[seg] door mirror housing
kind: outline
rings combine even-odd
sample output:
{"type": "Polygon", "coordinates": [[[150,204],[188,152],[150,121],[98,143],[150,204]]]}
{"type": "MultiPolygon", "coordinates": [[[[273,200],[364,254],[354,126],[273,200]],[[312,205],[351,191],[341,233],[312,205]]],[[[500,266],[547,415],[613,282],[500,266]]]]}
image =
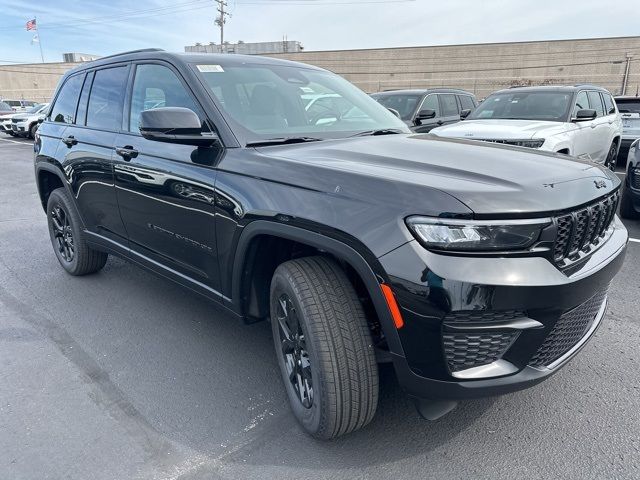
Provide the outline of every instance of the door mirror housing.
{"type": "Polygon", "coordinates": [[[470,109],[462,109],[460,113],[460,119],[463,120],[470,114],[472,110],[470,109]]]}
{"type": "Polygon", "coordinates": [[[419,111],[416,117],[417,120],[423,120],[435,118],[436,114],[435,110],[429,109],[425,109],[420,111],[419,111]]]}
{"type": "Polygon", "coordinates": [[[574,122],[578,122],[589,121],[594,119],[598,116],[596,110],[592,109],[581,109],[577,111],[575,117],[571,120],[574,122]]]}
{"type": "Polygon", "coordinates": [[[200,119],[197,114],[188,108],[178,107],[162,107],[149,110],[142,111],[140,116],[139,129],[142,136],[147,139],[160,142],[198,146],[211,146],[219,140],[216,134],[202,134],[202,127],[200,119]]]}

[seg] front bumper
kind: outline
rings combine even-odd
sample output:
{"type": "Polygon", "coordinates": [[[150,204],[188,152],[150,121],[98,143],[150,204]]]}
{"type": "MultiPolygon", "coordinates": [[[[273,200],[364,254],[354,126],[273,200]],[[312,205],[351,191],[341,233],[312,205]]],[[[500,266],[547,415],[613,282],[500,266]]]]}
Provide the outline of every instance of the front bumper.
{"type": "Polygon", "coordinates": [[[4,121],[0,120],[0,131],[7,132],[13,131],[12,130],[11,121],[4,121]]]}
{"type": "Polygon", "coordinates": [[[543,257],[466,257],[441,255],[427,251],[413,240],[379,259],[389,277],[404,319],[404,327],[398,330],[402,351],[390,352],[400,384],[411,395],[418,398],[456,400],[504,394],[533,386],[558,371],[587,343],[602,321],[606,304],[606,288],[623,263],[628,235],[622,223],[616,218],[606,242],[587,259],[577,271],[568,276],[543,257]],[[550,339],[563,329],[568,316],[595,302],[595,309],[583,333],[557,357],[539,360],[550,339]],[[451,318],[468,318],[471,311],[473,317],[494,312],[522,312],[506,315],[512,320],[492,322],[452,323],[451,318]],[[470,340],[465,344],[462,359],[451,354],[451,345],[457,335],[470,340]],[[479,364],[458,369],[469,357],[479,364]],[[500,350],[497,358],[494,347],[500,350]],[[464,330],[471,327],[481,330],[464,330]]]}

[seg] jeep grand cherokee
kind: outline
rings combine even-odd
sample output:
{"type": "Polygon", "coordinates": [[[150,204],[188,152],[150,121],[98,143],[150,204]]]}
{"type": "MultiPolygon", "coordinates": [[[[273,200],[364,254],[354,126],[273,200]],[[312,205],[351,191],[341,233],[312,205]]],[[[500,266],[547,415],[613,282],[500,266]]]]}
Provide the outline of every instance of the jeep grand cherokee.
{"type": "Polygon", "coordinates": [[[156,50],[143,50],[100,59],[77,67],[63,76],[47,117],[35,136],[35,173],[55,255],[68,274],[83,275],[100,271],[110,254],[120,256],[212,299],[245,323],[270,320],[277,360],[293,413],[307,432],[319,438],[332,438],[365,426],[375,414],[378,396],[378,362],[392,362],[400,383],[426,418],[438,418],[462,399],[506,393],[529,387],[557,372],[590,338],[603,319],[608,285],[622,264],[628,235],[616,216],[620,182],[612,172],[596,164],[521,148],[412,134],[401,120],[347,81],[318,67],[254,56],[171,54],[156,50]],[[304,109],[308,95],[338,95],[342,108],[304,109]]]}

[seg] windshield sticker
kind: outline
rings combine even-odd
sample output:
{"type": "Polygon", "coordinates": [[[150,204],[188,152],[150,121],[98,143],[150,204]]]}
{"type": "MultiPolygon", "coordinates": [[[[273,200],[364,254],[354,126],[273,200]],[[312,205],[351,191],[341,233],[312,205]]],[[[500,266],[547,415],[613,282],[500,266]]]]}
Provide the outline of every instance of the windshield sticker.
{"type": "Polygon", "coordinates": [[[224,72],[223,68],[219,65],[205,64],[201,64],[196,66],[200,72],[206,73],[210,73],[215,72],[215,73],[224,72]]]}

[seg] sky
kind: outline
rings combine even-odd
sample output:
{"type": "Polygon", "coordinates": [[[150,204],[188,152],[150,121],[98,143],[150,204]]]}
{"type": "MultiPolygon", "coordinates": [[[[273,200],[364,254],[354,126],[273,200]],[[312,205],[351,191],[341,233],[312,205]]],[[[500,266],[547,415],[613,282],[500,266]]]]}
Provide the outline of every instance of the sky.
{"type": "MultiPolygon", "coordinates": [[[[640,0],[302,0],[227,0],[228,10],[232,15],[225,26],[225,41],[278,41],[284,38],[301,41],[306,50],[323,50],[518,41],[640,35],[640,0]]],[[[36,16],[45,62],[61,62],[63,51],[106,55],[139,48],[156,47],[171,51],[183,51],[184,46],[196,43],[219,42],[219,29],[214,24],[216,9],[214,0],[114,0],[103,2],[95,0],[0,0],[0,63],[21,63],[40,62],[39,45],[32,42],[34,32],[26,31],[25,23],[36,16]]]]}

